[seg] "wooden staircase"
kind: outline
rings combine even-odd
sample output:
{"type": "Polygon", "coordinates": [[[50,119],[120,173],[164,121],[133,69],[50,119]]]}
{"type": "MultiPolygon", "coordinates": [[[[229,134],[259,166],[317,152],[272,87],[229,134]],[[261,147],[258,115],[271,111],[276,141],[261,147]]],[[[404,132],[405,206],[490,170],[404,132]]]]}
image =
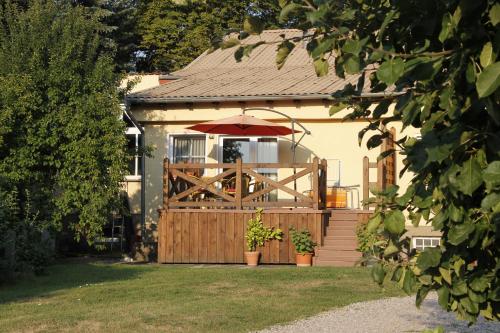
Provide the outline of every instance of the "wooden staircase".
{"type": "Polygon", "coordinates": [[[372,212],[360,210],[332,210],[328,225],[326,228],[323,245],[317,250],[314,260],[314,265],[319,266],[353,267],[361,257],[361,253],[356,251],[357,245],[357,239],[355,231],[358,221],[366,221],[372,212]]]}

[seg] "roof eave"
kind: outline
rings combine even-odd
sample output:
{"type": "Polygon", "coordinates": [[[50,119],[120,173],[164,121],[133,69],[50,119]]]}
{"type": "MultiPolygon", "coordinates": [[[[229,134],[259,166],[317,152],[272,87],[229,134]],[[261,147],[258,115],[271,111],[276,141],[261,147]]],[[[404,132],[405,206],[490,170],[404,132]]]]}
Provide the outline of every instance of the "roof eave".
{"type": "MultiPolygon", "coordinates": [[[[275,101],[298,100],[313,100],[332,99],[332,94],[308,94],[306,95],[294,94],[288,95],[270,95],[248,96],[210,96],[204,97],[200,96],[192,97],[165,98],[161,97],[156,98],[152,97],[133,97],[131,96],[127,97],[127,102],[134,104],[164,104],[187,103],[219,102],[240,102],[263,101],[275,101]]],[[[359,98],[377,98],[393,96],[404,94],[404,92],[383,92],[379,93],[364,93],[356,97],[359,98]]]]}

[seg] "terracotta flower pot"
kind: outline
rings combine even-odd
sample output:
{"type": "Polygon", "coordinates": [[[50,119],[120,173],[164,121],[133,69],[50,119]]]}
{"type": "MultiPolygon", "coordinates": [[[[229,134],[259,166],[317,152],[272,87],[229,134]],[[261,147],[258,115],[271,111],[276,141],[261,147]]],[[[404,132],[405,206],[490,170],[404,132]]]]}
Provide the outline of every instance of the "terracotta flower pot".
{"type": "Polygon", "coordinates": [[[257,266],[259,261],[260,252],[256,251],[251,251],[253,252],[245,252],[246,261],[248,266],[257,266]]]}
{"type": "Polygon", "coordinates": [[[312,258],[313,254],[311,253],[301,254],[297,253],[296,256],[296,265],[299,267],[308,267],[312,266],[312,258]]]}

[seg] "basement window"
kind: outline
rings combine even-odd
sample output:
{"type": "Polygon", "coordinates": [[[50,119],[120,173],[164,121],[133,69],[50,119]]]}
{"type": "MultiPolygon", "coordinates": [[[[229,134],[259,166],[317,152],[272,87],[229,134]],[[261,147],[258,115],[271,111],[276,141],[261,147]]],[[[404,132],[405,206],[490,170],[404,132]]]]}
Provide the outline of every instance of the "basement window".
{"type": "Polygon", "coordinates": [[[412,247],[418,251],[422,251],[426,248],[433,247],[438,247],[440,244],[440,238],[438,237],[412,237],[412,247]]]}

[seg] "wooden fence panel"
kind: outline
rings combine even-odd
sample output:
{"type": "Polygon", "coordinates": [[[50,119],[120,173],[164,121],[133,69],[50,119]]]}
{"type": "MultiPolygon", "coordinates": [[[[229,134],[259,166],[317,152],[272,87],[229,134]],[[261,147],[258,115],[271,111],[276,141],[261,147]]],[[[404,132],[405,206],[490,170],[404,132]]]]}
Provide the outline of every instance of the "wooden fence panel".
{"type": "MultiPolygon", "coordinates": [[[[159,224],[158,251],[158,262],[163,263],[245,263],[244,253],[246,246],[245,233],[248,220],[254,216],[252,211],[246,210],[217,210],[195,209],[173,209],[165,211],[161,211],[159,224]]],[[[295,262],[295,251],[289,235],[289,230],[291,226],[299,230],[307,228],[317,242],[321,240],[325,222],[330,214],[326,211],[306,209],[302,210],[276,210],[264,211],[262,216],[264,225],[282,229],[284,233],[284,240],[268,242],[264,247],[257,249],[262,252],[261,263],[276,263],[287,264],[295,262]]]]}

